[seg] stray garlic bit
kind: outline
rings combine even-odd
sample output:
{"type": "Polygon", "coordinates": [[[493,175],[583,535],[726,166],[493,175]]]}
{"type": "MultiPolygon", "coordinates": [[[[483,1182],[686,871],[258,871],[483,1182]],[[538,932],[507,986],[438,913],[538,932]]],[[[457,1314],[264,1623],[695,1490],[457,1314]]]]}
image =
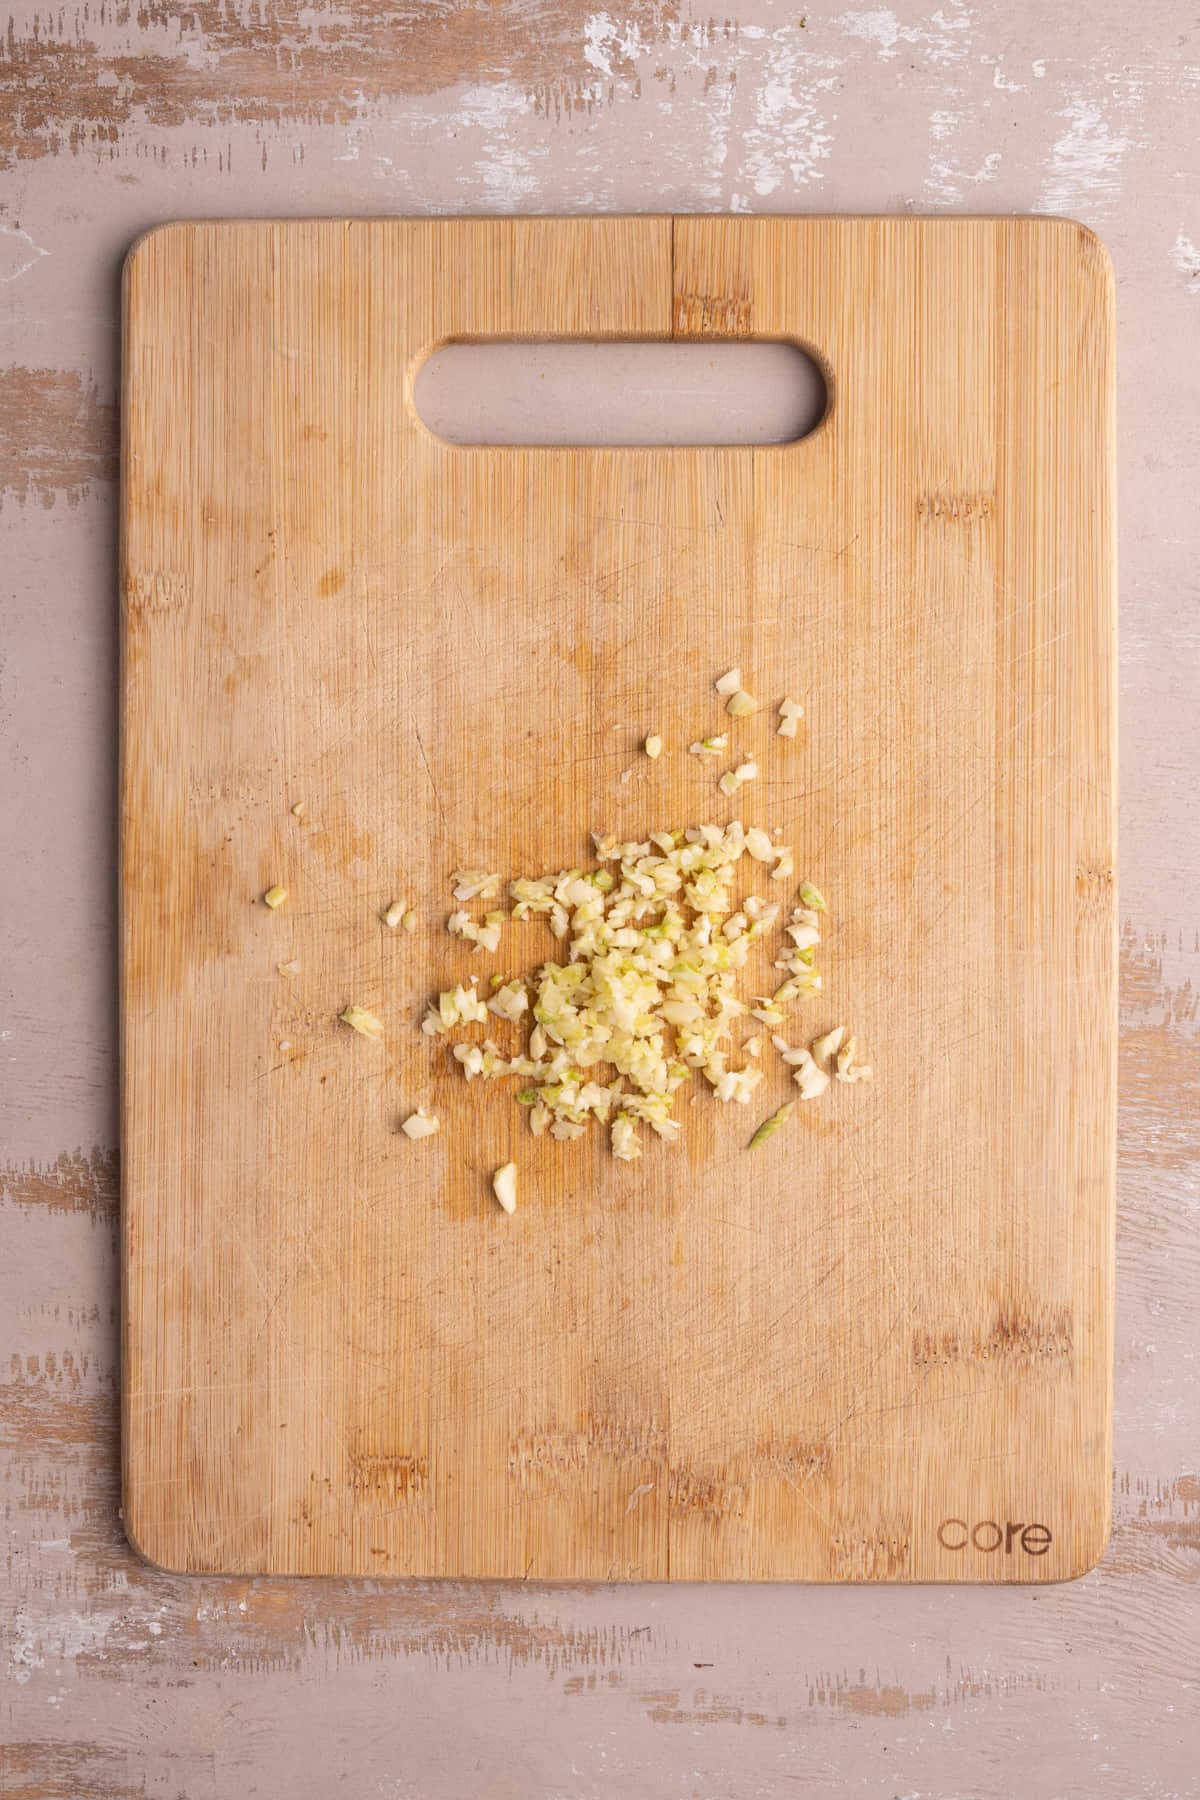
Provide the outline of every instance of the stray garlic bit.
{"type": "Polygon", "coordinates": [[[727,697],[739,691],[742,686],[742,676],[740,667],[734,667],[718,678],[714,683],[716,692],[723,697],[727,697]]]}
{"type": "Polygon", "coordinates": [[[281,885],[273,885],[263,894],[263,900],[267,907],[273,910],[277,909],[284,904],[288,897],[288,889],[281,885]]]}
{"type": "Polygon", "coordinates": [[[473,898],[492,899],[499,892],[501,877],[483,870],[472,869],[455,871],[452,877],[454,898],[462,902],[473,898]]]}
{"type": "Polygon", "coordinates": [[[289,977],[300,973],[301,965],[298,959],[293,959],[276,965],[280,974],[289,977]]]}
{"type": "Polygon", "coordinates": [[[798,721],[804,717],[804,706],[786,697],[779,707],[780,723],[777,728],[777,735],[793,739],[797,734],[798,721]]]}
{"type": "Polygon", "coordinates": [[[707,736],[690,744],[689,751],[692,755],[707,756],[715,756],[726,748],[728,741],[728,734],[723,733],[707,736]]]}
{"type": "Polygon", "coordinates": [[[726,710],[729,715],[735,718],[740,718],[748,716],[756,711],[758,706],[756,699],[743,689],[739,689],[727,701],[726,710]]]}
{"type": "Polygon", "coordinates": [[[613,1156],[619,1160],[635,1160],[643,1154],[638,1140],[634,1120],[627,1114],[622,1112],[614,1119],[611,1129],[611,1143],[613,1156]]]}
{"type": "Polygon", "coordinates": [[[853,1036],[849,1036],[837,1052],[835,1059],[835,1067],[836,1078],[842,1082],[851,1083],[872,1078],[873,1071],[870,1065],[857,1063],[858,1040],[853,1036]]]}
{"type": "Polygon", "coordinates": [[[760,1147],[772,1138],[792,1115],[796,1102],[787,1102],[779,1107],[776,1112],[761,1124],[754,1133],[747,1147],[752,1150],[760,1147]]]}
{"type": "MultiPolygon", "coordinates": [[[[756,779],[759,774],[758,765],[751,760],[738,765],[734,770],[725,772],[718,783],[718,790],[728,797],[732,797],[742,785],[756,779]]],[[[759,837],[766,838],[766,834],[761,832],[759,837]]]]}
{"type": "Polygon", "coordinates": [[[515,980],[509,983],[498,985],[487,1005],[489,1010],[497,1016],[512,1021],[518,1021],[527,1010],[529,1004],[527,992],[523,983],[515,980]]]}
{"type": "Polygon", "coordinates": [[[816,1098],[826,1091],[830,1084],[830,1076],[818,1067],[811,1057],[807,1056],[807,1060],[795,1069],[794,1080],[799,1085],[801,1099],[806,1101],[816,1098]]]}
{"type": "Polygon", "coordinates": [[[512,1215],[516,1208],[516,1183],[517,1169],[515,1163],[509,1162],[495,1171],[492,1183],[495,1195],[500,1205],[507,1214],[512,1215]]]}
{"type": "Polygon", "coordinates": [[[368,1009],[355,1005],[348,1005],[339,1016],[340,1020],[362,1035],[379,1041],[383,1036],[383,1025],[379,1018],[368,1009]]]}
{"type": "Polygon", "coordinates": [[[430,1005],[422,1022],[422,1029],[427,1035],[443,1034],[459,1023],[487,1022],[487,1006],[475,991],[474,986],[468,987],[459,984],[456,988],[440,992],[436,1006],[430,1005]]]}
{"type": "Polygon", "coordinates": [[[662,753],[663,745],[663,738],[655,733],[646,737],[643,748],[647,757],[652,760],[658,759],[662,753]]]}
{"type": "Polygon", "coordinates": [[[418,916],[415,910],[410,910],[406,911],[403,917],[402,924],[405,931],[411,933],[416,930],[418,923],[418,916]]]}
{"type": "Polygon", "coordinates": [[[420,1107],[402,1122],[401,1129],[410,1139],[417,1140],[433,1135],[440,1129],[440,1120],[434,1115],[427,1112],[423,1107],[420,1107]]]}
{"type": "Polygon", "coordinates": [[[383,915],[383,921],[389,928],[394,930],[403,920],[405,913],[405,902],[401,900],[395,900],[387,908],[383,915]]]}
{"type": "Polygon", "coordinates": [[[447,929],[450,934],[471,942],[478,948],[494,953],[499,945],[502,926],[506,917],[503,911],[488,911],[482,923],[475,922],[465,911],[458,910],[447,918],[447,929]]]}
{"type": "Polygon", "coordinates": [[[798,896],[801,903],[805,908],[815,911],[822,911],[827,909],[827,904],[821,892],[810,882],[806,880],[800,887],[798,896]]]}
{"type": "Polygon", "coordinates": [[[307,804],[303,799],[293,804],[290,809],[292,815],[298,819],[304,816],[307,809],[307,804]]]}
{"type": "Polygon", "coordinates": [[[814,1040],[812,1044],[812,1056],[822,1068],[828,1068],[831,1060],[837,1053],[847,1030],[843,1024],[814,1040]]]}

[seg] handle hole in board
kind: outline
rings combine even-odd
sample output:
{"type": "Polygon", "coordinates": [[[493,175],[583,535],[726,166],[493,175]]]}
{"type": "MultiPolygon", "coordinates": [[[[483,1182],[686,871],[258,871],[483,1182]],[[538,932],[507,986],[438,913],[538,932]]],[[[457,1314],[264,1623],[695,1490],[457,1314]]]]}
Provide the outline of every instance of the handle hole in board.
{"type": "Polygon", "coordinates": [[[774,341],[575,340],[464,340],[434,350],[417,372],[412,398],[419,417],[434,435],[450,444],[479,447],[688,447],[777,446],[797,442],[817,429],[829,405],[826,383],[818,364],[795,343],[774,341]]]}

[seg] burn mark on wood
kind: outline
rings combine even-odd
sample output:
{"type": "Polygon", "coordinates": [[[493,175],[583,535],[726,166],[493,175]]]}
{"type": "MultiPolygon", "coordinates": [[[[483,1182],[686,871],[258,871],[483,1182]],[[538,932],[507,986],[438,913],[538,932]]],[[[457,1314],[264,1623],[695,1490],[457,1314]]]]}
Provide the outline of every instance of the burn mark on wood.
{"type": "Polygon", "coordinates": [[[1073,1349],[1073,1320],[1070,1306],[1007,1305],[998,1308],[988,1332],[924,1329],[913,1332],[912,1361],[920,1368],[951,1364],[1032,1361],[1069,1358],[1073,1349]]]}
{"type": "Polygon", "coordinates": [[[748,336],[753,322],[750,296],[700,293],[685,293],[676,296],[674,306],[674,330],[678,336],[712,337],[748,336]]]}
{"type": "Polygon", "coordinates": [[[191,581],[186,572],[177,570],[154,570],[127,573],[124,585],[126,607],[131,615],[177,611],[187,606],[191,599],[191,581]]]}
{"type": "Polygon", "coordinates": [[[827,1442],[798,1439],[764,1441],[757,1447],[756,1456],[765,1473],[792,1484],[824,1478],[830,1473],[831,1449],[827,1442]]]}
{"type": "Polygon", "coordinates": [[[661,1461],[666,1449],[666,1434],[661,1426],[651,1421],[642,1424],[603,1415],[574,1430],[552,1428],[521,1433],[509,1445],[508,1466],[510,1477],[524,1487],[561,1491],[573,1484],[599,1459],[618,1464],[632,1464],[636,1475],[646,1466],[661,1461]]]}
{"type": "Polygon", "coordinates": [[[418,1497],[425,1491],[428,1477],[428,1464],[426,1456],[397,1453],[358,1453],[350,1456],[350,1485],[355,1494],[370,1503],[393,1504],[418,1497]]]}
{"type": "Polygon", "coordinates": [[[908,1522],[884,1517],[873,1525],[861,1526],[854,1522],[843,1522],[830,1539],[830,1573],[833,1578],[848,1581],[871,1581],[896,1579],[904,1573],[909,1554],[911,1534],[908,1522]]]}
{"type": "Polygon", "coordinates": [[[732,1478],[725,1469],[708,1470],[684,1466],[670,1470],[667,1485],[668,1502],[675,1512],[686,1515],[698,1515],[713,1521],[724,1518],[741,1516],[747,1504],[748,1490],[746,1482],[732,1478]]]}
{"type": "Polygon", "coordinates": [[[918,519],[946,524],[974,524],[991,519],[995,510],[995,496],[990,493],[968,492],[949,492],[940,490],[918,494],[916,504],[918,519]]]}
{"type": "Polygon", "coordinates": [[[1075,882],[1076,910],[1081,920],[1091,918],[1110,921],[1116,893],[1114,868],[1105,859],[1098,862],[1081,863],[1076,869],[1075,882]]]}

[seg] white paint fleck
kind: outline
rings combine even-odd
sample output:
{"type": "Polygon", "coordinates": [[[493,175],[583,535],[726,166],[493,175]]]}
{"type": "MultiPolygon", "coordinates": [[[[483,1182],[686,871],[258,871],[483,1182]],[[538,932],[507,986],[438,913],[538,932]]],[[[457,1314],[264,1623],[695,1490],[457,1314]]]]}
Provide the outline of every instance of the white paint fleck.
{"type": "Polygon", "coordinates": [[[889,58],[897,54],[897,45],[902,42],[916,43],[918,34],[914,28],[901,26],[895,13],[883,8],[855,14],[843,14],[832,21],[848,35],[857,37],[874,46],[882,57],[889,58]]]}
{"type": "Polygon", "coordinates": [[[1200,249],[1181,227],[1177,234],[1171,253],[1174,266],[1191,282],[1200,282],[1200,249]]]}
{"type": "Polygon", "coordinates": [[[105,1658],[109,1634],[120,1621],[118,1616],[95,1613],[68,1612],[35,1619],[28,1611],[20,1609],[13,1619],[8,1641],[8,1675],[10,1680],[22,1685],[48,1664],[70,1662],[85,1653],[105,1658]]]}
{"type": "Polygon", "coordinates": [[[645,53],[648,47],[635,24],[618,24],[608,12],[590,14],[584,24],[584,60],[606,79],[614,78],[613,58],[628,62],[645,53]]]}
{"type": "Polygon", "coordinates": [[[766,75],[752,97],[752,121],[744,127],[741,138],[743,156],[740,171],[759,198],[773,195],[788,181],[794,187],[804,187],[825,178],[823,164],[831,155],[836,114],[826,110],[825,96],[837,86],[839,61],[813,54],[800,27],[786,24],[771,34],[771,49],[765,61],[766,75]]]}
{"type": "Polygon", "coordinates": [[[1040,79],[1044,78],[1046,71],[1046,64],[1044,59],[1035,59],[1031,65],[1032,72],[1035,78],[1040,79]]]}
{"type": "Polygon", "coordinates": [[[502,212],[514,210],[540,187],[533,154],[523,147],[511,128],[514,121],[534,111],[534,97],[513,82],[503,82],[470,88],[460,96],[455,114],[465,128],[478,128],[484,135],[483,156],[467,167],[459,183],[477,191],[480,185],[490,204],[502,212]]]}
{"type": "Polygon", "coordinates": [[[927,23],[904,25],[892,10],[883,8],[841,14],[832,21],[835,28],[872,46],[881,59],[888,60],[899,54],[902,46],[911,46],[920,50],[928,62],[939,66],[958,61],[973,19],[961,0],[951,0],[950,10],[938,9],[930,15],[927,23]]]}
{"type": "Polygon", "coordinates": [[[996,178],[1002,165],[1002,153],[998,150],[987,153],[975,169],[964,168],[961,164],[938,158],[933,159],[924,185],[928,193],[942,203],[955,203],[963,199],[965,192],[971,188],[992,183],[996,178]]]}
{"type": "Polygon", "coordinates": [[[1123,162],[1135,141],[1119,122],[1113,119],[1098,98],[1073,89],[1058,116],[1066,125],[1051,149],[1049,171],[1037,209],[1055,214],[1096,213],[1107,211],[1121,194],[1123,162]]]}
{"type": "Polygon", "coordinates": [[[35,266],[39,260],[50,253],[20,227],[0,226],[0,282],[8,283],[15,280],[35,266]]]}

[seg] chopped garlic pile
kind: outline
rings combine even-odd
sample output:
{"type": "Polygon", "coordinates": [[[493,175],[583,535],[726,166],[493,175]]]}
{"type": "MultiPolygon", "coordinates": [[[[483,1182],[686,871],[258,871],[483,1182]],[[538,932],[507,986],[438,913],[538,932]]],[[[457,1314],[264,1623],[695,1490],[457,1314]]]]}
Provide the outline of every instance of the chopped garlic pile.
{"type": "MultiPolygon", "coordinates": [[[[518,878],[507,884],[513,922],[544,916],[566,959],[545,962],[528,978],[493,977],[486,1000],[475,980],[442,992],[421,1025],[431,1037],[496,1017],[528,1036],[510,1055],[491,1038],[453,1043],[452,1053],[467,1080],[515,1077],[534,1134],[566,1139],[581,1136],[594,1119],[608,1127],[614,1156],[629,1161],[641,1155],[640,1128],[673,1142],[681,1130],[671,1111],[676,1093],[699,1073],[719,1101],[747,1104],[764,1077],[760,1040],[750,1037],[741,1046],[741,1067],[732,1039],[734,1023],[749,1014],[775,1030],[784,1023],[786,1006],[821,989],[813,962],[820,936],[815,908],[800,905],[782,921],[784,939],[775,965],[787,978],[771,993],[745,1000],[734,990],[755,946],[777,930],[784,908],[758,894],[734,895],[740,865],[791,869],[792,852],[760,828],[734,823],[655,833],[642,843],[596,837],[597,868],[577,867],[539,878],[518,878]]],[[[487,913],[483,925],[458,911],[447,921],[451,933],[486,949],[496,949],[506,914],[487,913]]],[[[475,891],[486,899],[494,877],[475,891]]],[[[455,892],[474,884],[459,875],[455,892]]]]}

